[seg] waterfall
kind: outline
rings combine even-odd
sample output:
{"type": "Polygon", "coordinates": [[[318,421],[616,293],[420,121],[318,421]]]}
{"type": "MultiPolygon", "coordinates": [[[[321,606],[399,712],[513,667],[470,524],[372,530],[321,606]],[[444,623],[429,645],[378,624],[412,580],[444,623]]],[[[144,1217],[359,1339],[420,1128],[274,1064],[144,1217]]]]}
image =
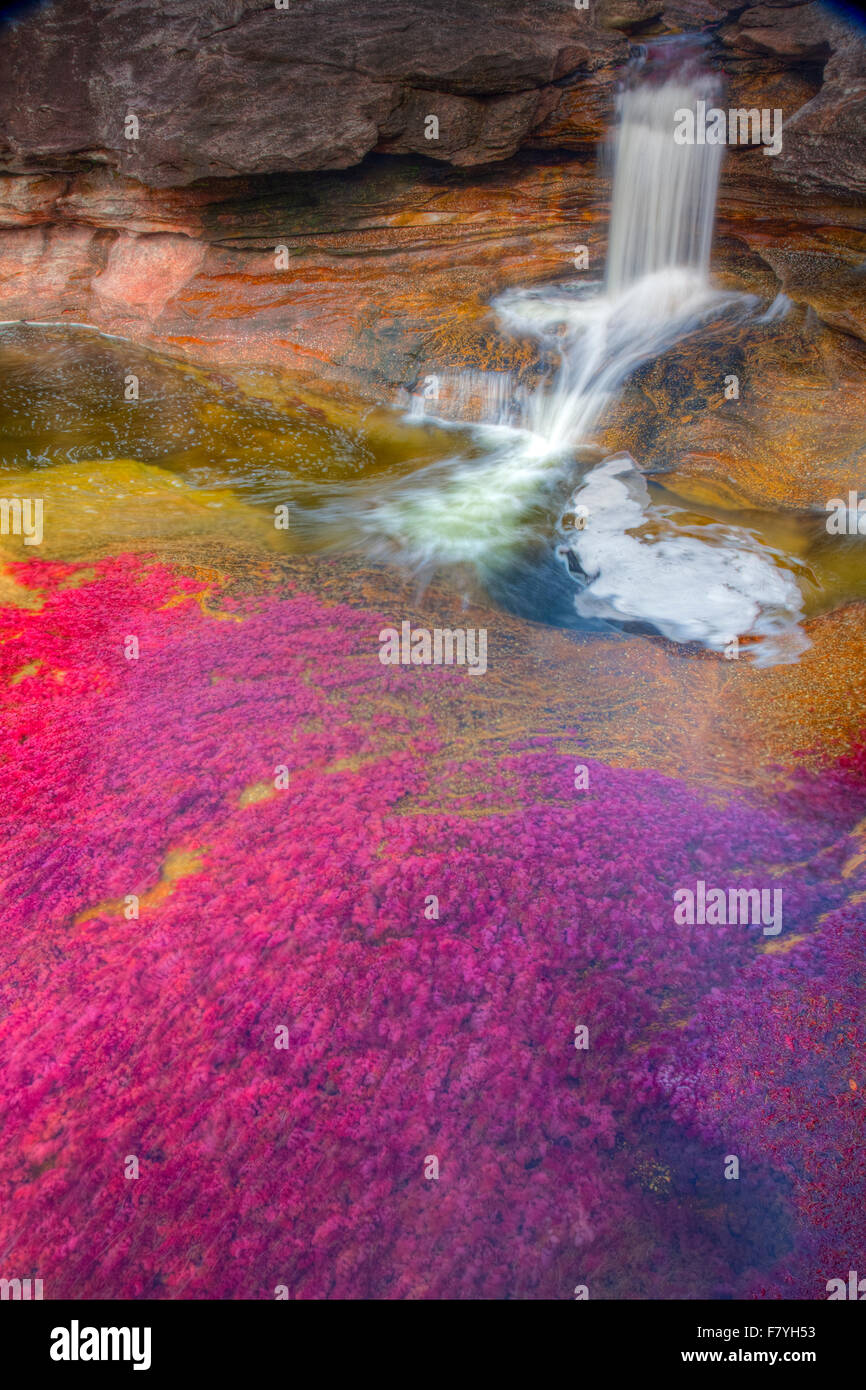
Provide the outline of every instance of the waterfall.
{"type": "Polygon", "coordinates": [[[558,352],[561,365],[551,388],[545,384],[532,398],[524,423],[552,453],[587,440],[605,408],[637,365],[661,354],[709,318],[748,302],[745,296],[715,292],[709,281],[709,263],[722,154],[720,145],[684,145],[675,143],[676,111],[722,95],[716,76],[703,70],[694,39],[658,42],[640,53],[618,98],[612,206],[604,287],[576,285],[505,293],[495,304],[506,327],[517,333],[534,335],[547,350],[558,352]]]}
{"type": "Polygon", "coordinates": [[[510,333],[535,338],[547,357],[559,361],[558,371],[529,395],[515,391],[509,372],[430,372],[421,379],[436,384],[411,398],[411,418],[435,417],[485,424],[510,424],[530,432],[534,452],[551,456],[588,440],[605,407],[639,364],[661,354],[711,316],[751,303],[747,296],[714,292],[709,281],[709,262],[721,161],[721,145],[676,143],[677,110],[721,99],[720,82],[704,65],[702,41],[692,36],[657,41],[637,53],[618,97],[612,205],[605,280],[507,291],[493,303],[503,325],[510,333]]]}
{"type": "MultiPolygon", "coordinates": [[[[655,41],[633,64],[618,99],[611,220],[605,278],[506,291],[493,304],[506,331],[538,341],[541,359],[558,363],[554,372],[531,392],[513,392],[507,374],[467,374],[443,380],[427,367],[442,402],[413,398],[412,419],[433,414],[452,419],[465,408],[475,432],[476,451],[425,467],[363,505],[352,503],[367,546],[428,570],[442,563],[472,561],[509,603],[508,582],[499,583],[504,567],[527,574],[526,547],[539,547],[539,525],[558,486],[578,469],[576,450],[593,444],[592,432],[635,368],[662,355],[712,319],[753,310],[755,297],[712,288],[709,266],[721,156],[720,145],[676,143],[677,111],[720,98],[718,79],[707,70],[700,39],[655,41]]],[[[589,511],[586,528],[569,534],[559,549],[573,610],[583,619],[649,624],[676,641],[698,641],[720,652],[738,635],[748,635],[751,659],[767,662],[795,659],[805,643],[798,625],[803,600],[789,562],[749,531],[698,523],[682,509],[656,507],[633,459],[621,457],[599,464],[584,476],[571,501],[589,511]]],[[[545,617],[545,583],[562,586],[552,575],[548,552],[535,577],[534,615],[545,617]]]]}
{"type": "Polygon", "coordinates": [[[672,268],[691,268],[707,279],[722,151],[720,145],[676,144],[673,139],[676,111],[693,107],[698,98],[712,105],[721,97],[720,85],[712,74],[700,74],[687,83],[678,77],[660,82],[631,83],[619,97],[613,198],[606,275],[606,291],[613,296],[646,275],[672,268]]]}
{"type": "Polygon", "coordinates": [[[415,423],[431,416],[438,419],[505,425],[512,424],[520,410],[521,394],[510,371],[488,371],[466,368],[459,371],[448,369],[428,376],[419,390],[408,396],[408,418],[415,423]]]}

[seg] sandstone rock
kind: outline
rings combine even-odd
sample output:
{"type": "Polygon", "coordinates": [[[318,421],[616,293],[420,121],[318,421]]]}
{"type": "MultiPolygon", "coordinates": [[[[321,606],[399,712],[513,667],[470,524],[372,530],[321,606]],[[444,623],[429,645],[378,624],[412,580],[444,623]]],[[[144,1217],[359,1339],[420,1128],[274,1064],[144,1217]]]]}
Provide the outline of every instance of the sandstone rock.
{"type": "Polygon", "coordinates": [[[555,89],[547,88],[482,100],[453,94],[432,93],[410,90],[382,130],[378,149],[385,152],[423,154],[458,165],[471,165],[509,157],[517,151],[528,131],[534,128],[558,104],[559,94],[555,89]],[[436,139],[428,139],[424,127],[430,114],[436,119],[436,139]]]}
{"type": "Polygon", "coordinates": [[[863,37],[837,21],[831,31],[833,52],[825,67],[821,89],[813,99],[793,114],[785,124],[783,152],[774,162],[773,177],[795,187],[801,196],[830,198],[857,205],[862,216],[866,185],[866,144],[863,133],[866,128],[866,70],[863,37]]]}
{"type": "Polygon", "coordinates": [[[284,12],[256,0],[190,4],[85,0],[26,12],[0,45],[0,229],[0,317],[80,321],[204,362],[258,362],[353,383],[353,388],[385,401],[432,367],[527,372],[528,346],[499,334],[489,304],[506,285],[574,279],[573,248],[588,245],[592,279],[600,276],[605,250],[608,187],[596,155],[611,123],[615,88],[632,40],[698,29],[710,32],[734,105],[782,107],[785,121],[782,154],[730,148],[723,165],[715,273],[770,300],[781,289],[815,321],[812,347],[796,362],[760,351],[748,396],[726,413],[697,406],[701,385],[640,381],[625,395],[635,419],[610,418],[608,434],[642,460],[698,477],[719,466],[737,495],[769,500],[774,470],[793,505],[813,505],[828,485],[841,489],[861,465],[856,350],[863,336],[863,197],[866,187],[863,38],[836,13],[809,1],[737,7],[712,0],[598,0],[585,12],[552,0],[378,0],[297,0],[284,12]],[[139,117],[139,140],[123,136],[128,113],[139,117]],[[790,428],[783,439],[771,422],[787,410],[790,428]],[[425,138],[425,119],[438,117],[438,141],[425,138]],[[287,268],[274,264],[277,245],[288,248],[287,268]]]}
{"type": "Polygon", "coordinates": [[[4,35],[0,66],[0,167],[14,173],[71,172],[103,165],[154,188],[180,187],[204,179],[352,166],[374,149],[421,152],[462,165],[479,164],[506,158],[550,119],[542,138],[552,145],[575,123],[594,132],[599,88],[609,95],[617,71],[628,55],[629,38],[718,28],[723,60],[733,67],[754,55],[791,65],[833,57],[850,39],[850,30],[820,4],[759,5],[743,11],[709,0],[602,0],[583,11],[547,0],[443,0],[432,8],[422,0],[361,0],[349,8],[340,0],[295,0],[283,11],[254,0],[203,0],[202,4],[167,6],[149,0],[131,7],[120,0],[86,0],[28,11],[4,35]],[[440,118],[440,140],[426,140],[423,119],[430,113],[440,118]],[[127,138],[126,117],[139,121],[138,139],[127,138]]]}
{"type": "Polygon", "coordinates": [[[185,237],[169,235],[125,235],[116,239],[110,249],[104,271],[93,280],[93,290],[107,305],[134,313],[140,311],[148,322],[158,318],[167,303],[194,275],[205,257],[206,249],[203,244],[185,237]]]}
{"type": "Polygon", "coordinates": [[[28,176],[0,178],[0,227],[30,226],[55,219],[57,201],[67,186],[68,180],[60,176],[44,175],[26,175],[28,176]]]}
{"type": "Polygon", "coordinates": [[[418,0],[362,0],[349,8],[340,0],[295,0],[287,11],[246,0],[209,0],[194,7],[87,0],[75,8],[59,6],[30,13],[7,33],[0,62],[0,163],[12,172],[106,164],[153,187],[174,187],[212,176],[346,167],[359,161],[385,138],[397,149],[415,149],[420,136],[413,121],[422,107],[451,125],[449,155],[461,163],[482,163],[511,152],[549,107],[537,95],[585,61],[586,16],[552,5],[538,6],[526,0],[500,4],[446,0],[432,8],[418,0]],[[482,118],[479,100],[515,98],[482,118]],[[125,138],[127,115],[139,120],[139,138],[125,138]]]}
{"type": "Polygon", "coordinates": [[[627,449],[645,470],[675,473],[677,480],[708,481],[727,487],[733,505],[822,512],[828,499],[862,485],[866,448],[866,348],[858,339],[827,330],[808,312],[793,310],[789,317],[762,324],[753,317],[742,324],[716,328],[637,371],[617,406],[606,416],[600,438],[610,452],[627,449]],[[726,398],[723,385],[729,372],[738,376],[738,397],[726,398]]]}
{"type": "Polygon", "coordinates": [[[733,48],[749,53],[796,59],[827,59],[833,50],[833,21],[831,13],[826,6],[816,3],[804,3],[792,7],[762,4],[745,10],[738,14],[735,27],[722,31],[722,36],[733,48]]]}
{"type": "Polygon", "coordinates": [[[777,274],[783,290],[794,302],[809,305],[825,324],[866,341],[866,247],[857,251],[852,248],[846,256],[844,247],[829,253],[821,248],[764,247],[762,254],[777,274]]]}
{"type": "Polygon", "coordinates": [[[645,31],[647,27],[656,25],[663,14],[665,6],[662,0],[615,0],[603,10],[602,22],[606,28],[623,31],[627,33],[638,30],[645,31]]]}

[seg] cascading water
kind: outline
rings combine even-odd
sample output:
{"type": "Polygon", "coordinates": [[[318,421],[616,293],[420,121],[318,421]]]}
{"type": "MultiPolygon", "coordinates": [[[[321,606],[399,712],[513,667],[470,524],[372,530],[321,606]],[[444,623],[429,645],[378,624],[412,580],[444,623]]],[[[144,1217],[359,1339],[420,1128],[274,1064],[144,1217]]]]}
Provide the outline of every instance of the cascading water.
{"type": "MultiPolygon", "coordinates": [[[[592,432],[629,375],[642,363],[657,358],[712,319],[753,310],[752,296],[716,291],[709,281],[709,264],[721,154],[720,146],[675,143],[676,111],[720,96],[716,77],[704,70],[695,41],[660,43],[638,60],[619,98],[613,197],[605,281],[508,291],[493,305],[508,332],[533,338],[559,365],[551,382],[544,381],[527,400],[507,400],[487,379],[479,398],[495,405],[495,416],[475,420],[476,457],[458,457],[430,466],[396,485],[358,514],[367,542],[422,568],[455,561],[474,561],[487,579],[513,562],[521,545],[538,533],[538,523],[566,476],[576,476],[575,447],[592,443],[592,432]]],[[[573,496],[590,511],[587,526],[569,537],[565,554],[574,617],[646,624],[677,641],[697,640],[719,651],[738,635],[757,639],[749,654],[765,663],[794,659],[807,643],[798,626],[803,596],[783,558],[746,529],[706,524],[696,527],[655,506],[632,459],[604,462],[587,474],[573,496]]],[[[468,380],[450,391],[450,400],[469,399],[473,384],[468,380]]],[[[415,397],[414,419],[437,408],[415,397]]]]}
{"type": "Polygon", "coordinates": [[[548,348],[559,351],[560,367],[552,389],[542,388],[533,396],[526,424],[551,453],[587,439],[609,401],[637,366],[662,353],[709,318],[751,303],[746,296],[716,292],[709,282],[709,261],[720,167],[721,146],[676,145],[673,138],[674,112],[702,98],[710,102],[721,95],[716,77],[699,70],[691,43],[673,67],[665,54],[654,65],[640,59],[619,97],[610,235],[603,293],[595,286],[508,292],[495,305],[511,331],[535,334],[548,348]]]}
{"type": "Polygon", "coordinates": [[[712,106],[721,96],[720,84],[711,73],[690,72],[684,63],[673,77],[628,84],[619,99],[614,186],[605,282],[608,295],[616,295],[641,278],[663,270],[691,268],[704,280],[708,275],[721,156],[721,145],[676,144],[672,138],[673,113],[702,99],[712,106]]]}
{"type": "Polygon", "coordinates": [[[461,421],[478,420],[493,424],[513,424],[521,410],[521,395],[511,372],[465,369],[459,372],[452,370],[430,374],[423,383],[421,390],[410,396],[408,418],[414,422],[423,420],[432,414],[439,418],[461,421]]]}

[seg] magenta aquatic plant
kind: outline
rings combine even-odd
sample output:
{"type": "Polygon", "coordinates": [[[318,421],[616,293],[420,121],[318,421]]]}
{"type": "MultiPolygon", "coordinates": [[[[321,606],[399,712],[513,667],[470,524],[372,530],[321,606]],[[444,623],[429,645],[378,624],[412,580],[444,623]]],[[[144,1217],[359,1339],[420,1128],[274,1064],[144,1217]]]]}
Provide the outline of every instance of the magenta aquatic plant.
{"type": "Polygon", "coordinates": [[[712,991],[690,1023],[684,1041],[668,1061],[655,1067],[656,1081],[671,1106],[672,1117],[719,1150],[735,1152],[745,1172],[768,1165],[788,1182],[801,1240],[799,1258],[755,1276],[755,1295],[805,1299],[826,1297],[826,1282],[855,1268],[863,1237],[863,1200],[866,1193],[866,1149],[863,1144],[866,1041],[866,965],[863,953],[863,911],[848,907],[827,915],[819,928],[786,956],[764,955],[750,964],[735,985],[724,991],[712,991]]]}
{"type": "Polygon", "coordinates": [[[863,1168],[849,1146],[865,1080],[843,1097],[839,1079],[855,1060],[825,1040],[862,1010],[862,978],[848,968],[861,909],[847,904],[864,882],[848,833],[866,807],[862,759],[809,783],[809,810],[702,794],[664,775],[589,763],[589,788],[575,791],[572,760],[530,736],[496,758],[446,759],[448,732],[435,692],[458,684],[467,701],[480,683],[457,671],[383,668],[377,657],[381,616],[292,594],[224,603],[217,619],[199,602],[201,583],[122,558],[95,565],[92,579],[56,563],[19,566],[18,579],[43,593],[39,610],[4,609],[0,664],[10,696],[0,732],[0,784],[6,864],[0,1005],[4,1142],[0,1156],[0,1249],[15,1274],[42,1277],[47,1297],[273,1297],[278,1285],[295,1297],[567,1297],[582,1282],[594,1297],[747,1293],[787,1276],[810,1292],[852,1233],[840,1220],[822,1245],[823,1215],[835,1201],[862,1201],[863,1168]],[[697,880],[784,889],[786,950],[769,952],[759,928],[674,924],[673,891],[697,880]],[[731,1230],[720,1156],[740,1145],[754,1239],[731,1230]],[[824,1173],[819,1213],[789,1171],[799,1152],[824,1173]],[[819,1020],[824,1052],[808,1026],[782,1054],[799,999],[819,1020]],[[776,1244],[764,1248],[768,1210],[776,1244]]]}

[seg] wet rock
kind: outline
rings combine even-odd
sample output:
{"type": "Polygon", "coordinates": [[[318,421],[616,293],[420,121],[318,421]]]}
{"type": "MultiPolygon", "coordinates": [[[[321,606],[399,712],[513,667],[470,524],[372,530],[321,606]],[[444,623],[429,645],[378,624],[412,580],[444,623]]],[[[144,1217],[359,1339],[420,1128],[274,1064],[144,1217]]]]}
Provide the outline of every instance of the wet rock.
{"type": "Polygon", "coordinates": [[[728,490],[732,504],[823,512],[827,500],[861,484],[866,447],[866,350],[858,339],[824,328],[813,313],[793,310],[788,317],[762,325],[755,322],[705,336],[638,370],[600,434],[608,449],[629,449],[645,472],[672,474],[671,484],[709,482],[728,490]],[[725,382],[735,375],[737,396],[726,395],[725,382]]]}
{"type": "Polygon", "coordinates": [[[812,100],[792,114],[786,125],[783,151],[776,161],[773,176],[814,200],[824,197],[858,205],[861,213],[866,186],[866,154],[864,150],[863,131],[866,120],[866,71],[863,36],[837,21],[830,31],[834,50],[824,69],[821,89],[812,100]]]}
{"type": "Polygon", "coordinates": [[[733,75],[753,58],[791,70],[828,61],[829,98],[798,121],[803,140],[827,130],[828,111],[851,99],[846,76],[859,41],[831,11],[818,4],[758,5],[739,13],[712,0],[601,0],[586,10],[522,0],[444,0],[432,10],[420,0],[383,5],[365,0],[348,8],[338,0],[296,0],[284,11],[243,0],[219,0],[171,10],[152,1],[130,8],[110,0],[87,0],[76,6],[33,10],[7,31],[0,63],[0,166],[9,172],[73,172],[103,165],[154,188],[186,186],[202,179],[354,166],[373,150],[416,151],[460,165],[477,165],[501,159],[537,137],[550,148],[597,131],[599,114],[636,37],[716,30],[721,60],[733,75]],[[436,138],[425,125],[430,114],[440,122],[436,138]],[[128,116],[138,121],[137,138],[129,138],[128,116]]]}
{"type": "Polygon", "coordinates": [[[662,0],[614,0],[602,12],[602,22],[606,28],[631,33],[638,31],[646,31],[647,27],[656,25],[663,15],[665,7],[662,0]]]}

